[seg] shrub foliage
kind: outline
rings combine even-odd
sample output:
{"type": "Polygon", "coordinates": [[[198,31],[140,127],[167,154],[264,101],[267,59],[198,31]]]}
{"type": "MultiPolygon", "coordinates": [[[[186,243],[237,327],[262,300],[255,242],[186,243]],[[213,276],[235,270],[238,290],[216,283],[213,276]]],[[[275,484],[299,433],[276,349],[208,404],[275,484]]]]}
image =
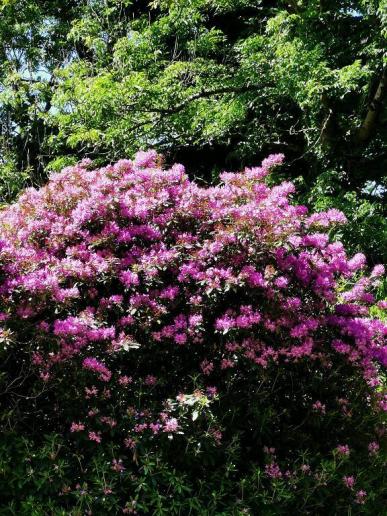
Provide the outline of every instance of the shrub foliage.
{"type": "Polygon", "coordinates": [[[163,170],[161,157],[151,150],[98,170],[91,170],[87,160],[54,175],[45,188],[27,190],[16,203],[0,213],[0,236],[3,406],[1,420],[10,438],[0,451],[1,489],[7,510],[19,514],[99,514],[103,513],[172,514],[281,514],[292,510],[310,514],[383,510],[382,466],[385,460],[383,414],[387,407],[382,368],[387,365],[386,325],[373,314],[382,314],[385,302],[376,306],[372,292],[384,273],[382,265],[367,271],[364,255],[347,256],[343,245],[330,237],[331,228],[346,221],[342,213],[334,209],[310,215],[305,207],[291,204],[294,186],[287,182],[269,188],[264,178],[283,161],[283,155],[272,155],[259,166],[239,173],[222,173],[220,186],[204,188],[189,180],[181,164],[163,170]]]}

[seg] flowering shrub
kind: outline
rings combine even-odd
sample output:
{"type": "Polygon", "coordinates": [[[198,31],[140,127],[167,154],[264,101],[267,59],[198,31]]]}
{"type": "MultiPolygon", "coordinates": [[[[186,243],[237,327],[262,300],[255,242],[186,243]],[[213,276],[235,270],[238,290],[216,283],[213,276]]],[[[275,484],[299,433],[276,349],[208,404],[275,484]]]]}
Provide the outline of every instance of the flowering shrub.
{"type": "MultiPolygon", "coordinates": [[[[379,503],[378,477],[384,449],[383,412],[387,410],[382,371],[387,364],[386,325],[369,314],[375,302],[372,291],[385,271],[380,265],[367,272],[365,256],[348,257],[341,243],[330,240],[329,229],[346,221],[338,210],[308,214],[306,207],[292,205],[289,199],[295,188],[288,182],[269,188],[263,179],[284,157],[273,154],[258,167],[238,173],[222,173],[222,185],[205,189],[190,181],[181,164],[164,171],[157,153],[149,151],[99,170],[90,170],[86,160],[53,176],[45,188],[27,190],[18,201],[0,214],[1,311],[3,371],[7,384],[9,422],[31,435],[58,432],[70,450],[91,456],[113,450],[107,474],[131,477],[133,471],[142,471],[150,453],[193,482],[186,489],[199,490],[197,478],[209,473],[209,481],[230,481],[238,491],[243,478],[258,490],[245,507],[253,512],[269,504],[271,487],[295,508],[347,507],[379,503]],[[300,485],[317,495],[295,496],[300,485]],[[259,472],[258,483],[250,479],[259,472]],[[335,482],[330,496],[325,492],[335,482]]],[[[124,487],[116,502],[128,512],[140,509],[125,505],[129,498],[124,487]]],[[[79,485],[88,468],[73,469],[79,485]]],[[[225,506],[214,506],[214,514],[234,504],[229,500],[225,506]]],[[[168,488],[161,480],[157,497],[168,488]]]]}

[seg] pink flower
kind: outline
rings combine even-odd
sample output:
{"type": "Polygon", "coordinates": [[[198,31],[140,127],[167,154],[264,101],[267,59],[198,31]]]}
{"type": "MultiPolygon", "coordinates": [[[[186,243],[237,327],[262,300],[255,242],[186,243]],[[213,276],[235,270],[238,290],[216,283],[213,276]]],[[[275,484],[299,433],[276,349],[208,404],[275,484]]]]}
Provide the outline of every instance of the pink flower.
{"type": "Polygon", "coordinates": [[[344,476],[343,479],[342,478],[344,484],[347,488],[352,489],[355,483],[355,478],[352,476],[344,476]]]}
{"type": "Polygon", "coordinates": [[[139,285],[139,279],[138,274],[134,273],[130,271],[125,271],[121,273],[120,278],[121,282],[127,287],[130,287],[139,285]]]}
{"type": "Polygon", "coordinates": [[[281,277],[276,278],[274,282],[275,286],[281,289],[283,289],[287,287],[289,283],[289,281],[286,277],[282,276],[279,276],[281,277]]]}
{"type": "Polygon", "coordinates": [[[93,441],[97,443],[101,443],[102,438],[101,437],[101,433],[99,432],[94,432],[92,431],[88,433],[89,440],[93,441]]]}
{"type": "Polygon", "coordinates": [[[94,396],[97,396],[98,393],[98,389],[94,386],[90,387],[92,388],[85,387],[85,395],[86,399],[89,399],[94,396]]]}
{"type": "Polygon", "coordinates": [[[262,161],[262,169],[270,169],[275,166],[281,165],[283,162],[285,158],[284,154],[279,153],[277,154],[272,154],[262,161]]]}
{"type": "Polygon", "coordinates": [[[43,365],[44,361],[44,360],[41,354],[37,352],[34,352],[32,356],[32,363],[35,365],[43,365]]]}
{"type": "Polygon", "coordinates": [[[217,445],[220,445],[223,437],[222,433],[219,429],[213,428],[209,430],[209,432],[212,437],[217,445]]]}
{"type": "Polygon", "coordinates": [[[324,415],[325,415],[326,411],[326,407],[325,404],[322,404],[321,401],[318,400],[314,403],[313,403],[312,407],[314,411],[319,412],[324,415]]]}
{"type": "Polygon", "coordinates": [[[177,344],[184,345],[187,341],[187,336],[188,335],[181,333],[174,335],[174,339],[177,344]]]}
{"type": "Polygon", "coordinates": [[[385,272],[385,268],[383,265],[379,264],[380,265],[376,265],[371,272],[370,277],[372,278],[379,277],[383,276],[385,272]]]}
{"type": "Polygon", "coordinates": [[[133,172],[133,162],[130,160],[125,159],[121,159],[114,165],[114,169],[118,172],[123,173],[133,172]]]}
{"type": "Polygon", "coordinates": [[[336,209],[330,209],[327,211],[313,214],[308,218],[306,222],[308,226],[314,225],[326,228],[334,224],[344,224],[348,221],[343,213],[336,209]]]}
{"type": "Polygon", "coordinates": [[[206,391],[209,397],[213,397],[217,395],[217,388],[214,386],[208,386],[206,389],[206,391]]]}
{"type": "Polygon", "coordinates": [[[129,437],[125,439],[124,442],[125,447],[129,448],[130,449],[134,449],[136,445],[136,444],[135,440],[129,437]]]}
{"type": "Polygon", "coordinates": [[[178,422],[176,418],[172,418],[168,419],[164,422],[163,431],[166,432],[175,432],[177,431],[179,427],[178,422]]]}
{"type": "Polygon", "coordinates": [[[154,434],[158,434],[162,427],[163,426],[159,423],[151,423],[149,424],[149,428],[153,433],[154,434]]]}
{"type": "Polygon", "coordinates": [[[135,160],[134,162],[137,167],[146,168],[150,167],[154,167],[156,163],[157,155],[156,151],[152,150],[147,150],[149,151],[140,151],[136,153],[135,160]]]}
{"type": "Polygon", "coordinates": [[[200,366],[202,371],[205,375],[209,375],[213,370],[214,369],[214,365],[213,362],[210,362],[206,360],[204,360],[201,364],[200,366]]]}
{"type": "Polygon", "coordinates": [[[162,299],[166,299],[171,300],[175,299],[179,292],[179,287],[175,286],[169,286],[161,291],[160,294],[160,298],[162,299]]]}
{"type": "Polygon", "coordinates": [[[359,490],[356,494],[355,502],[358,504],[362,505],[365,504],[366,499],[367,495],[367,492],[363,490],[359,490]]]}
{"type": "Polygon", "coordinates": [[[221,364],[221,369],[225,369],[232,368],[236,365],[235,364],[232,360],[228,359],[222,359],[221,364]]]}
{"type": "Polygon", "coordinates": [[[265,472],[269,478],[278,479],[282,477],[282,473],[277,463],[273,462],[271,463],[266,465],[265,468],[265,472]]]}
{"type": "Polygon", "coordinates": [[[111,373],[106,366],[95,358],[93,357],[88,357],[84,359],[82,364],[84,369],[88,369],[88,370],[100,373],[100,379],[103,381],[109,381],[111,377],[111,373]]]}
{"type": "Polygon", "coordinates": [[[112,470],[119,473],[123,472],[125,469],[125,468],[122,463],[122,461],[120,458],[118,461],[115,459],[113,459],[111,467],[112,470]]]}
{"type": "Polygon", "coordinates": [[[202,324],[203,318],[203,316],[198,314],[194,314],[196,315],[191,315],[189,318],[189,326],[194,328],[202,324]]]}
{"type": "Polygon", "coordinates": [[[352,259],[348,261],[348,266],[351,271],[356,271],[364,267],[366,263],[366,257],[361,253],[357,253],[352,259]]]}
{"type": "Polygon", "coordinates": [[[41,379],[45,382],[48,382],[49,381],[51,377],[50,373],[46,371],[47,372],[41,372],[39,375],[41,379]]]}
{"type": "Polygon", "coordinates": [[[114,428],[116,425],[117,427],[117,421],[114,419],[110,417],[104,416],[103,415],[100,419],[101,423],[103,423],[107,425],[111,428],[114,428]]]}
{"type": "Polygon", "coordinates": [[[81,423],[77,423],[73,422],[71,425],[70,432],[79,432],[84,430],[85,429],[85,425],[81,423]]]}
{"type": "Polygon", "coordinates": [[[148,375],[145,379],[145,384],[149,386],[155,385],[157,383],[157,379],[156,377],[152,375],[148,375]]]}
{"type": "Polygon", "coordinates": [[[235,321],[231,318],[226,315],[222,317],[217,319],[215,323],[215,327],[217,330],[226,332],[235,326],[235,321]]]}
{"type": "Polygon", "coordinates": [[[141,424],[136,424],[133,429],[133,431],[137,433],[141,433],[145,431],[148,427],[148,424],[146,423],[139,423],[141,424]]]}
{"type": "Polygon", "coordinates": [[[124,375],[125,376],[120,376],[118,379],[118,383],[123,386],[126,386],[132,383],[133,381],[132,377],[124,375]]]}
{"type": "Polygon", "coordinates": [[[379,444],[377,442],[373,441],[368,444],[368,450],[370,455],[373,456],[377,455],[380,448],[379,444]]]}
{"type": "Polygon", "coordinates": [[[336,451],[340,456],[347,457],[350,455],[350,450],[348,445],[338,445],[336,449],[336,451]]]}

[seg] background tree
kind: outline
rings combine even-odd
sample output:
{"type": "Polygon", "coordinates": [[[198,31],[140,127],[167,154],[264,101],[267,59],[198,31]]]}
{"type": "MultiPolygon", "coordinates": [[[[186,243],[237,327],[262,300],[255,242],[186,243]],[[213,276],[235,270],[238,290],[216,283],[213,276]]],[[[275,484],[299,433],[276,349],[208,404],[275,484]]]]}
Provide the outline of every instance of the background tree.
{"type": "Polygon", "coordinates": [[[386,48],[387,5],[385,0],[342,1],[192,0],[163,0],[150,2],[125,0],[76,0],[69,2],[26,0],[2,0],[0,17],[1,79],[0,116],[2,195],[5,200],[11,199],[24,181],[41,184],[48,173],[87,156],[102,164],[130,155],[140,148],[153,147],[165,154],[168,162],[179,161],[191,163],[190,174],[212,182],[223,168],[235,169],[255,163],[270,152],[284,152],[288,161],[281,176],[296,178],[304,202],[318,209],[334,205],[344,210],[352,222],[341,236],[355,249],[364,248],[372,259],[383,259],[383,249],[387,248],[385,214],[383,207],[386,191],[386,48]]]}

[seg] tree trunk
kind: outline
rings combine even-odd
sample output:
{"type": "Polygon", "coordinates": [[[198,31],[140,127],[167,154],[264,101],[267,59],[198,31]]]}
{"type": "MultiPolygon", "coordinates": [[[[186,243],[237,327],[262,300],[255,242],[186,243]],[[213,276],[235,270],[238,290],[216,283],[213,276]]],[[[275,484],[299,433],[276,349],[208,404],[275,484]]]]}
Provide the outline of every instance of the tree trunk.
{"type": "Polygon", "coordinates": [[[387,87],[387,68],[384,68],[383,72],[376,91],[374,96],[371,102],[370,102],[368,110],[362,124],[359,128],[355,137],[355,142],[360,144],[364,144],[368,142],[371,138],[374,132],[377,125],[379,115],[382,110],[383,105],[383,101],[386,95],[387,87]]]}

